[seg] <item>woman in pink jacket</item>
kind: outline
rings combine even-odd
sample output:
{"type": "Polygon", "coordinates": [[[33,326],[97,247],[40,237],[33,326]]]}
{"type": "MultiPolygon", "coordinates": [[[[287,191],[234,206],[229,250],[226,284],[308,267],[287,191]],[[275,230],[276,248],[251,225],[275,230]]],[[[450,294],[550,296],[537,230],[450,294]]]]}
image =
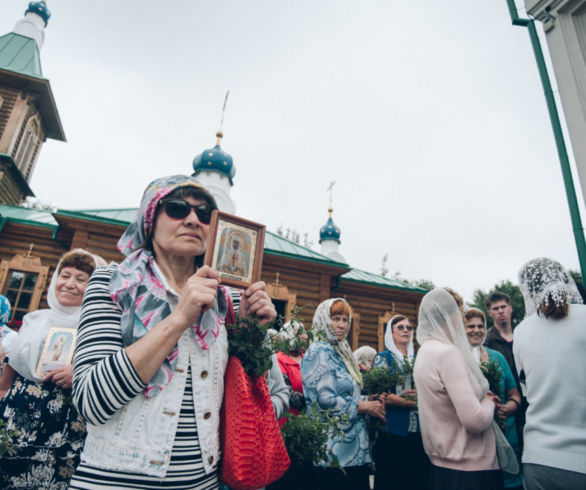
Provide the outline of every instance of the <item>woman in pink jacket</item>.
{"type": "Polygon", "coordinates": [[[421,345],[414,368],[414,379],[416,384],[421,431],[425,450],[431,460],[430,489],[490,490],[503,488],[503,481],[497,458],[495,436],[491,426],[498,397],[488,391],[488,384],[472,356],[465,333],[462,312],[451,295],[445,289],[435,288],[424,297],[420,306],[417,339],[421,345]]]}

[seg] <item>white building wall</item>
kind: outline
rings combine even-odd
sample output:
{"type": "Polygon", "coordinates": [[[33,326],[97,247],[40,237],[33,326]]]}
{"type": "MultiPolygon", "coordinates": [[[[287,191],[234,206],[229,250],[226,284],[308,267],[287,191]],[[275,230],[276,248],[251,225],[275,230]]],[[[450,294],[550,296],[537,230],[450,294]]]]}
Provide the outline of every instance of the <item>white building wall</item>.
{"type": "Polygon", "coordinates": [[[577,166],[583,196],[586,204],[586,0],[525,0],[526,9],[529,15],[542,22],[544,29],[553,66],[565,117],[577,166]]]}

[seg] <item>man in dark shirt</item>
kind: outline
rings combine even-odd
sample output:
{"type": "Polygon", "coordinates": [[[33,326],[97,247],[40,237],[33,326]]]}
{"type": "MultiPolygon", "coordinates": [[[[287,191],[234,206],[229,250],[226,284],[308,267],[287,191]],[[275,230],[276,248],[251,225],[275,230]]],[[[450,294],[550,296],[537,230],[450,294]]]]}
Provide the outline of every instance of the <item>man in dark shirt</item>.
{"type": "Polygon", "coordinates": [[[493,327],[488,330],[484,345],[501,353],[505,358],[511,369],[521,396],[521,404],[515,415],[517,429],[519,433],[519,441],[522,445],[522,430],[524,425],[526,408],[527,406],[523,388],[516,367],[513,352],[513,343],[514,337],[511,319],[513,310],[511,305],[509,296],[504,293],[496,291],[487,297],[485,301],[485,305],[494,323],[493,327]]]}

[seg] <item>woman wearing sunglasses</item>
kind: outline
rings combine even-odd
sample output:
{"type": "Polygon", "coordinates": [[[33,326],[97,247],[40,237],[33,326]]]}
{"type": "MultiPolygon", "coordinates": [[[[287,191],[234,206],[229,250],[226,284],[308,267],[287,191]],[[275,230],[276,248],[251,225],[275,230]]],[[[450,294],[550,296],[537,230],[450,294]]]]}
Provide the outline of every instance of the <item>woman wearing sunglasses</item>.
{"type": "Polygon", "coordinates": [[[396,315],[388,322],[385,334],[385,350],[378,354],[374,362],[374,367],[388,368],[392,375],[397,369],[404,377],[404,382],[396,384],[389,393],[382,396],[386,406],[386,424],[381,426],[373,449],[375,467],[375,489],[384,489],[394,487],[404,489],[416,489],[427,488],[429,461],[424,450],[419,427],[416,396],[410,372],[414,360],[413,329],[408,318],[403,315],[396,315]]]}
{"type": "MultiPolygon", "coordinates": [[[[220,285],[218,273],[202,265],[211,214],[216,205],[213,197],[189,176],[170,176],[153,181],[146,189],[138,213],[118,242],[118,249],[128,257],[119,265],[100,269],[89,282],[84,301],[74,362],[74,400],[79,411],[88,423],[88,435],[80,464],[71,483],[71,488],[123,488],[214,489],[218,487],[217,471],[219,460],[219,414],[223,396],[223,378],[228,356],[226,323],[231,305],[229,291],[220,285]]],[[[272,321],[277,315],[264,289],[264,283],[255,283],[244,292],[239,304],[240,315],[254,315],[262,322],[272,321]]]]}

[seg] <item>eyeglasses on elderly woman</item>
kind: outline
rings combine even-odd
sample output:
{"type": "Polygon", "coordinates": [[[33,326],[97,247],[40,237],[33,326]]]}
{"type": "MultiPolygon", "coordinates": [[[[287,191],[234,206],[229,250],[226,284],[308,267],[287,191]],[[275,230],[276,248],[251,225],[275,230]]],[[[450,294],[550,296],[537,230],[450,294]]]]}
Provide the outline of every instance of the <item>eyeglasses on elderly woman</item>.
{"type": "Polygon", "coordinates": [[[199,221],[204,224],[210,224],[212,212],[217,208],[209,204],[199,204],[193,205],[182,199],[178,198],[173,198],[171,199],[165,199],[161,200],[160,204],[169,218],[178,220],[186,218],[190,213],[192,209],[195,213],[199,221]]]}

